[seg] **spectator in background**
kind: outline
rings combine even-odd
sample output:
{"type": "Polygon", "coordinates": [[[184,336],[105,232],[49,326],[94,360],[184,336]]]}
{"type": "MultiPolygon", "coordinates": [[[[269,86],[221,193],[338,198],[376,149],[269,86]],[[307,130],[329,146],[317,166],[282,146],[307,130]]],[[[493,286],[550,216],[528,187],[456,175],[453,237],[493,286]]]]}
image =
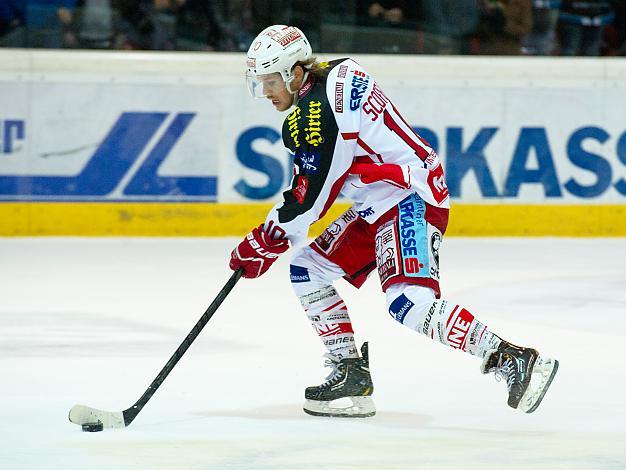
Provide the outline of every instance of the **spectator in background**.
{"type": "Polygon", "coordinates": [[[583,1],[563,0],[559,17],[559,25],[561,48],[561,56],[598,56],[600,52],[600,47],[603,33],[607,25],[611,24],[615,16],[610,2],[605,0],[589,0],[583,1]]]}
{"type": "Polygon", "coordinates": [[[414,29],[416,26],[416,15],[412,8],[413,2],[401,0],[367,0],[359,2],[360,4],[357,8],[360,21],[364,26],[387,27],[414,29]]]}
{"type": "Polygon", "coordinates": [[[481,7],[482,13],[477,36],[480,42],[479,53],[489,55],[521,55],[521,45],[522,40],[532,29],[532,9],[531,0],[481,0],[481,7]]]}
{"type": "Polygon", "coordinates": [[[626,0],[614,0],[613,5],[615,16],[616,14],[612,29],[613,37],[612,47],[609,51],[609,55],[619,55],[626,56],[626,0]]]}
{"type": "Polygon", "coordinates": [[[320,49],[320,31],[322,14],[320,2],[312,2],[308,0],[292,0],[288,2],[285,12],[286,19],[282,24],[295,26],[303,31],[307,31],[307,37],[313,49],[320,49]]]}
{"type": "MultiPolygon", "coordinates": [[[[222,50],[229,51],[247,51],[257,30],[255,11],[252,0],[224,0],[222,7],[222,13],[224,20],[222,25],[223,39],[222,50]]],[[[266,24],[273,24],[269,20],[266,24]]]]}
{"type": "Polygon", "coordinates": [[[553,51],[555,47],[555,31],[559,15],[560,0],[533,0],[532,5],[532,31],[523,39],[523,52],[527,55],[550,55],[553,51]]]}
{"type": "Polygon", "coordinates": [[[439,54],[450,55],[467,54],[469,50],[469,37],[475,33],[480,17],[479,0],[420,0],[418,18],[420,35],[418,51],[427,54],[439,54]]]}
{"type": "Polygon", "coordinates": [[[26,43],[27,47],[42,48],[59,48],[63,47],[69,38],[68,33],[70,32],[72,23],[72,15],[76,2],[75,0],[30,0],[22,2],[25,9],[26,43]]]}
{"type": "Polygon", "coordinates": [[[76,6],[75,12],[72,16],[72,31],[67,32],[65,36],[65,43],[66,47],[75,47],[89,49],[107,49],[112,47],[114,34],[113,15],[112,5],[110,0],[78,0],[76,6]]]}
{"type": "Polygon", "coordinates": [[[0,0],[0,47],[23,47],[25,42],[25,14],[23,2],[16,0],[0,0]]]}
{"type": "Polygon", "coordinates": [[[180,0],[171,1],[167,0],[117,0],[116,5],[120,16],[119,33],[116,38],[115,49],[165,50],[174,50],[174,32],[165,25],[158,14],[169,8],[175,8],[180,0]]]}
{"type": "Polygon", "coordinates": [[[417,21],[417,2],[413,1],[393,0],[356,0],[357,22],[361,27],[354,29],[350,51],[360,53],[416,53],[418,44],[417,21]]]}
{"type": "Polygon", "coordinates": [[[214,51],[222,49],[223,33],[221,24],[223,20],[220,14],[219,8],[213,1],[207,0],[184,0],[179,2],[179,7],[176,13],[176,48],[180,50],[195,50],[214,51]]]}
{"type": "Polygon", "coordinates": [[[224,36],[222,50],[231,51],[247,51],[252,41],[259,31],[272,24],[288,24],[288,11],[291,1],[287,0],[224,0],[220,1],[221,9],[221,15],[223,19],[222,28],[224,36]]]}

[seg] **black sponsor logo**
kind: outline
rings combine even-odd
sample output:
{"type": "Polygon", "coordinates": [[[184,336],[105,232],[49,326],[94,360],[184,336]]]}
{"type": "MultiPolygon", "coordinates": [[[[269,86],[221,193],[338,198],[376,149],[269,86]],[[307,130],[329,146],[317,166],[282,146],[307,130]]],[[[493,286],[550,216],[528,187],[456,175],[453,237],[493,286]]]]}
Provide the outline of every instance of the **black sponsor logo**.
{"type": "Polygon", "coordinates": [[[330,346],[338,344],[347,343],[353,341],[353,335],[349,335],[351,336],[347,336],[336,338],[330,338],[323,341],[326,346],[330,346]]]}
{"type": "Polygon", "coordinates": [[[338,113],[343,113],[344,90],[344,84],[341,82],[337,82],[335,86],[335,111],[338,113]]]}
{"type": "Polygon", "coordinates": [[[340,217],[343,222],[347,224],[348,223],[356,219],[357,218],[357,214],[353,211],[351,210],[349,210],[346,212],[340,217]]]}
{"type": "Polygon", "coordinates": [[[436,279],[439,279],[439,250],[441,245],[442,237],[440,233],[437,231],[431,235],[430,244],[431,242],[431,249],[434,262],[435,265],[430,267],[430,276],[436,279]]]}
{"type": "Polygon", "coordinates": [[[323,289],[306,295],[300,298],[304,305],[311,305],[315,303],[319,302],[323,300],[338,295],[334,288],[328,289],[323,289]]]}
{"type": "Polygon", "coordinates": [[[431,321],[436,308],[436,303],[433,303],[430,308],[426,317],[425,318],[422,330],[423,334],[427,335],[429,330],[430,324],[431,321]]]}

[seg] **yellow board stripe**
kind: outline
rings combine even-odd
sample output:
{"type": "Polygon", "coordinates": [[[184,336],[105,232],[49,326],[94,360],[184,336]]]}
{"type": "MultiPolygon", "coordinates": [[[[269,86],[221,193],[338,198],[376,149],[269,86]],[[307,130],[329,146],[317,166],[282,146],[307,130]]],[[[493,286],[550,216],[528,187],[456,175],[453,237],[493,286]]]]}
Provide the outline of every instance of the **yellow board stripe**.
{"type": "MultiPolygon", "coordinates": [[[[29,202],[25,203],[0,203],[0,236],[241,236],[263,221],[272,204],[154,203],[85,203],[29,202]]],[[[606,236],[611,237],[626,236],[626,205],[480,205],[453,203],[449,228],[446,235],[469,236],[579,236],[583,237],[606,236]]],[[[313,226],[311,235],[316,236],[327,225],[350,206],[346,204],[335,204],[323,220],[313,226]]]]}

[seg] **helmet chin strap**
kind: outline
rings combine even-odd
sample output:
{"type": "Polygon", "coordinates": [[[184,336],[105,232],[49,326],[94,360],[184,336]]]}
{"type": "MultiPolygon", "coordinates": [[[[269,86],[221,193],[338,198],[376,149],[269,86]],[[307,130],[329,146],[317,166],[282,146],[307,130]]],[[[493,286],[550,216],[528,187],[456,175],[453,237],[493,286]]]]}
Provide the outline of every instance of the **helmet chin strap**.
{"type": "Polygon", "coordinates": [[[286,84],[287,91],[294,97],[293,101],[292,106],[296,106],[298,104],[299,98],[298,93],[301,87],[305,84],[307,80],[309,75],[309,71],[305,71],[301,84],[299,89],[294,91],[291,90],[291,80],[287,83],[286,84]]]}

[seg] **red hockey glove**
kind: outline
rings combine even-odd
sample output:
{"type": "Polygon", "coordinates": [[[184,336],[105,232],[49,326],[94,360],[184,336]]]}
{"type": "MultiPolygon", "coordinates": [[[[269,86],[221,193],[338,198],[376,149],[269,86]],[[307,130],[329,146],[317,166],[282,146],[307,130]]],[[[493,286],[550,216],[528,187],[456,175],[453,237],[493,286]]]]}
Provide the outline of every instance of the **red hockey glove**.
{"type": "Polygon", "coordinates": [[[288,250],[289,244],[288,239],[272,240],[261,225],[253,229],[244,239],[232,252],[229,266],[234,271],[241,267],[244,271],[243,276],[247,278],[255,278],[260,276],[265,273],[281,254],[288,250]]]}
{"type": "Polygon", "coordinates": [[[350,168],[350,174],[358,174],[363,182],[367,184],[373,183],[378,181],[382,181],[407,189],[410,187],[410,173],[405,174],[401,165],[391,164],[363,163],[353,163],[350,168]]]}

